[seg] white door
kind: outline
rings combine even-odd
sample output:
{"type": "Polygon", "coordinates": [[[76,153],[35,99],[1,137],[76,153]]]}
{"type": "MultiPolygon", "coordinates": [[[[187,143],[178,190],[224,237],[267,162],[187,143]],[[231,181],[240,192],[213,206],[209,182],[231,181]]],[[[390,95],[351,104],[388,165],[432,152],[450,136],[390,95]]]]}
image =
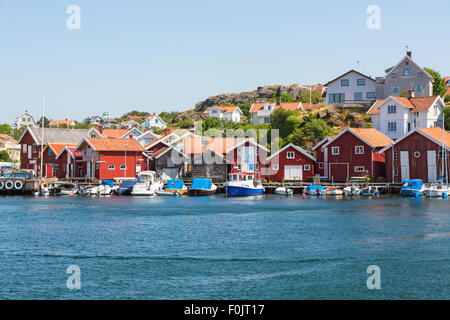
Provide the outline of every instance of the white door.
{"type": "Polygon", "coordinates": [[[328,178],[328,148],[325,148],[324,151],[324,174],[325,178],[328,178]]]}
{"type": "Polygon", "coordinates": [[[285,166],[285,170],[284,179],[287,180],[302,180],[302,166],[285,166]]]}
{"type": "Polygon", "coordinates": [[[427,157],[428,177],[428,182],[435,182],[437,179],[437,172],[436,155],[436,151],[434,150],[428,150],[427,153],[427,157]]]}
{"type": "Polygon", "coordinates": [[[30,146],[32,145],[28,146],[28,159],[31,159],[32,157],[32,146],[30,146]]]}
{"type": "Polygon", "coordinates": [[[87,162],[87,177],[90,178],[91,176],[91,163],[89,162],[87,162]]]}
{"type": "Polygon", "coordinates": [[[401,171],[401,176],[402,180],[408,180],[410,176],[409,173],[410,173],[409,168],[409,152],[407,151],[401,151],[400,153],[401,171]]]}

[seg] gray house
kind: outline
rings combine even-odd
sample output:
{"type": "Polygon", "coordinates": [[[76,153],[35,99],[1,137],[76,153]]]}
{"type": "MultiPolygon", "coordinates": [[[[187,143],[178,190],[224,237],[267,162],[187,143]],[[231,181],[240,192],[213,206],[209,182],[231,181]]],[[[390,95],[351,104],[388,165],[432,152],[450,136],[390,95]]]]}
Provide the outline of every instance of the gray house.
{"type": "Polygon", "coordinates": [[[416,63],[412,60],[412,52],[408,51],[406,56],[395,66],[385,70],[385,77],[376,77],[376,95],[378,99],[385,99],[391,96],[399,96],[403,93],[407,93],[411,90],[414,90],[416,98],[417,97],[433,96],[433,80],[432,76],[416,63]]]}

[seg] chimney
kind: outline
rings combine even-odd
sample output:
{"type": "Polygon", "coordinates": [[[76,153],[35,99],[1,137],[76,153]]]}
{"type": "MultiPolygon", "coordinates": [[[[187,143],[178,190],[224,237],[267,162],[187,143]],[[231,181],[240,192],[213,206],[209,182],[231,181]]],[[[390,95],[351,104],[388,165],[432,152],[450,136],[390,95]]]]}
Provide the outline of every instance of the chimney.
{"type": "Polygon", "coordinates": [[[103,131],[103,125],[99,123],[97,126],[97,129],[102,135],[103,131]]]}
{"type": "Polygon", "coordinates": [[[415,90],[410,89],[408,92],[408,98],[414,98],[415,96],[415,90]]]}
{"type": "Polygon", "coordinates": [[[407,55],[412,59],[412,51],[407,51],[407,55]]]}

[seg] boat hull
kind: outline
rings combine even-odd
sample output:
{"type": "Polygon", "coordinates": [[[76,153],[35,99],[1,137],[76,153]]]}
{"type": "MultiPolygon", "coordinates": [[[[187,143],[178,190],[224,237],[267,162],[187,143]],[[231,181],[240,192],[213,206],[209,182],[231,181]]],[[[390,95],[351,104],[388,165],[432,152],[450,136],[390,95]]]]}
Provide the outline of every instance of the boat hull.
{"type": "Polygon", "coordinates": [[[227,196],[242,196],[259,195],[264,193],[264,188],[252,188],[236,186],[227,186],[225,187],[227,196]]]}
{"type": "Polygon", "coordinates": [[[208,196],[213,195],[216,191],[216,189],[189,189],[188,193],[190,197],[191,196],[208,196]]]}

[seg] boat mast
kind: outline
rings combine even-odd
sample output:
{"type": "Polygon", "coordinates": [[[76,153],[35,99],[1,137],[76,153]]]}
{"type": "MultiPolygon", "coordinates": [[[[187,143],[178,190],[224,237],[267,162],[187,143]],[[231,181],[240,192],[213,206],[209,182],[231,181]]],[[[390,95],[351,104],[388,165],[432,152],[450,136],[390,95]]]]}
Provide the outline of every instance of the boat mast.
{"type": "Polygon", "coordinates": [[[43,95],[43,100],[42,113],[42,117],[41,121],[42,121],[41,125],[42,129],[41,140],[41,147],[40,164],[40,172],[41,180],[43,177],[43,158],[44,140],[44,136],[45,132],[44,128],[45,118],[45,95],[43,95]]]}

